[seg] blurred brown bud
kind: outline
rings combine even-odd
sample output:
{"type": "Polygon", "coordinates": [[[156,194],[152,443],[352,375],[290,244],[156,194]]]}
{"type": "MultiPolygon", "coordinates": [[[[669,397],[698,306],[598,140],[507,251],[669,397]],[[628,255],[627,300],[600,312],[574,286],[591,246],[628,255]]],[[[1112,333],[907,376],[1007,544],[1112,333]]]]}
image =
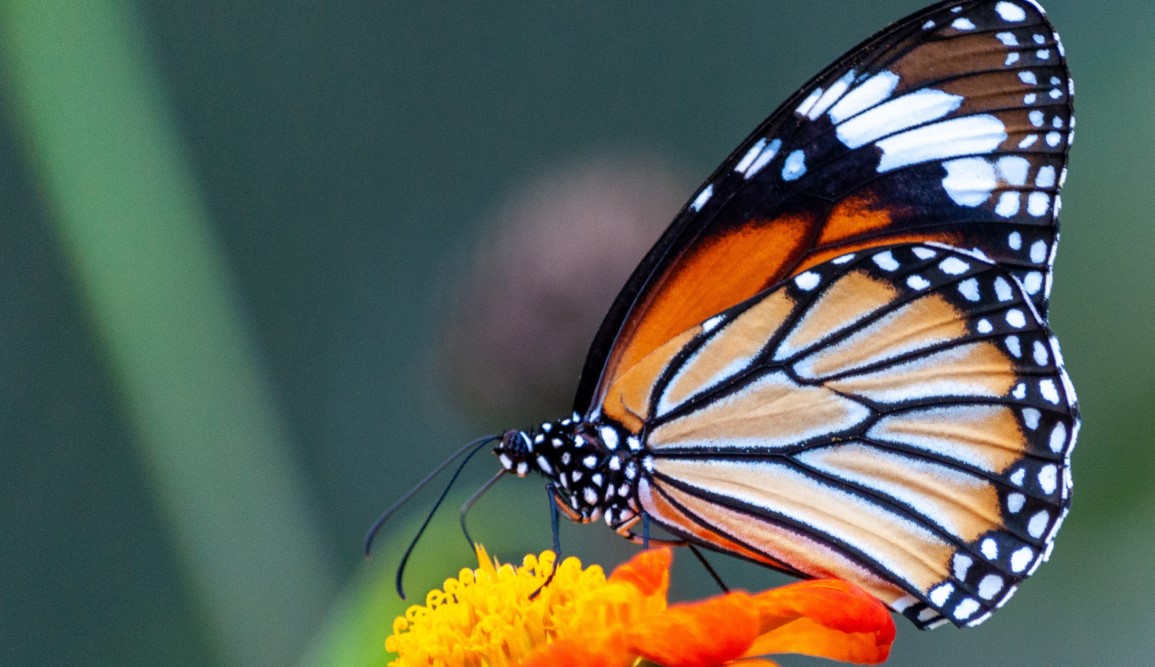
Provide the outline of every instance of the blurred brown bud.
{"type": "Polygon", "coordinates": [[[463,275],[445,331],[441,358],[454,389],[467,409],[488,421],[500,418],[506,426],[568,415],[586,352],[606,311],[628,276],[681,206],[689,189],[658,159],[610,155],[549,171],[510,195],[494,217],[489,235],[478,244],[471,269],[463,275]]]}

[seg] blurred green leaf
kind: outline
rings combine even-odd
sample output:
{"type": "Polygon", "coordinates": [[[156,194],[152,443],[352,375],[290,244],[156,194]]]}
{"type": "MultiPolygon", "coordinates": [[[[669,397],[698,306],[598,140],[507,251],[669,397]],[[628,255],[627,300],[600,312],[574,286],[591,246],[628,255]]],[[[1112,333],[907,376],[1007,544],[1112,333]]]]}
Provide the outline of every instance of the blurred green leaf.
{"type": "Polygon", "coordinates": [[[189,172],[131,4],[116,0],[5,2],[0,20],[0,34],[15,115],[61,242],[102,343],[160,503],[169,518],[180,559],[222,655],[232,665],[283,665],[297,655],[331,590],[333,575],[299,471],[286,450],[286,433],[258,362],[227,267],[216,246],[193,176],[189,172]]]}

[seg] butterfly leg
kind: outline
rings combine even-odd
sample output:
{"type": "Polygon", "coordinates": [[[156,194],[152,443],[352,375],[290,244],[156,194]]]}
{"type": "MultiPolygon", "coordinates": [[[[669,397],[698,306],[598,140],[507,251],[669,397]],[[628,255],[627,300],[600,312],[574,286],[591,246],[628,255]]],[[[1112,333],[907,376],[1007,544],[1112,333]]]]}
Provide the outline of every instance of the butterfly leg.
{"type": "Polygon", "coordinates": [[[461,530],[471,549],[475,549],[475,543],[472,539],[467,526],[467,517],[468,513],[479,499],[507,472],[503,469],[496,474],[472,495],[462,506],[459,513],[459,521],[461,530]]]}
{"type": "Polygon", "coordinates": [[[723,593],[728,593],[730,590],[710,563],[706,559],[704,555],[696,545],[687,543],[687,546],[691,552],[703,566],[707,572],[719,587],[723,593]]]}
{"type": "Polygon", "coordinates": [[[702,565],[710,576],[724,593],[730,590],[713,567],[706,559],[701,550],[693,543],[683,540],[673,540],[651,539],[649,534],[650,520],[644,513],[641,518],[642,524],[642,532],[640,536],[627,530],[619,533],[636,544],[640,544],[644,550],[653,545],[672,546],[686,546],[702,565]]]}
{"type": "Polygon", "coordinates": [[[555,484],[551,482],[546,484],[546,488],[550,510],[550,515],[553,551],[555,555],[555,560],[550,572],[545,581],[530,595],[530,600],[535,599],[542,590],[551,583],[562,558],[561,553],[559,527],[559,512],[557,498],[557,492],[555,484]]]}

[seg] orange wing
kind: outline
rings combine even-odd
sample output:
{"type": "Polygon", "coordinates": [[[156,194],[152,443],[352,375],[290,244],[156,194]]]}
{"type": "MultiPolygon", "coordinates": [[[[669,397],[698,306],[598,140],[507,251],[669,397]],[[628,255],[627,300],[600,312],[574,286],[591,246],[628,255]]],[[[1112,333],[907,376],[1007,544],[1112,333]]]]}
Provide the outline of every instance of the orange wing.
{"type": "Polygon", "coordinates": [[[1074,392],[1061,365],[1057,343],[1012,274],[974,255],[939,246],[909,244],[876,248],[815,265],[785,283],[680,334],[641,360],[606,392],[605,415],[637,431],[648,454],[638,488],[638,504],[648,518],[687,540],[795,573],[854,581],[923,627],[948,619],[959,625],[978,624],[1003,603],[1046,556],[1069,505],[1069,458],[1078,426],[1074,392]]]}
{"type": "Polygon", "coordinates": [[[1072,131],[1071,84],[1058,37],[1038,6],[1026,0],[981,1],[940,3],[893,25],[848,53],[778,108],[711,176],[639,266],[612,307],[590,349],[575,403],[576,412],[596,417],[609,387],[641,360],[683,331],[787,278],[845,252],[894,243],[937,242],[979,252],[1010,272],[1044,316],[1057,234],[1058,191],[1064,177],[1072,131]]]}

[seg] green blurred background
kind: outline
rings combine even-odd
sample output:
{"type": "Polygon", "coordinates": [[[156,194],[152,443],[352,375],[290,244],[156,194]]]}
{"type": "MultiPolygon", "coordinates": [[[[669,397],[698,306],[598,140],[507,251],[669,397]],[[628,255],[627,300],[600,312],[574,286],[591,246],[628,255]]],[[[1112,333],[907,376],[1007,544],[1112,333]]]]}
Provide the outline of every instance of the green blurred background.
{"type": "MultiPolygon", "coordinates": [[[[619,276],[728,151],[801,82],[869,33],[921,6],[921,0],[732,2],[695,4],[537,3],[266,3],[3,0],[0,28],[0,665],[381,665],[391,616],[404,607],[391,590],[395,562],[432,500],[424,495],[385,529],[373,561],[362,560],[359,540],[377,513],[469,437],[565,414],[583,346],[608,298],[596,275],[619,276]],[[603,222],[624,207],[641,240],[623,249],[604,235],[536,234],[532,221],[550,217],[552,199],[606,206],[603,222]],[[564,292],[520,293],[550,275],[534,251],[572,260],[564,292]],[[599,256],[618,253],[617,264],[602,271],[599,256]]],[[[977,630],[919,633],[903,623],[892,665],[1148,665],[1155,659],[1155,423],[1155,329],[1151,157],[1155,152],[1155,6],[1147,0],[1095,3],[1049,0],[1077,81],[1078,134],[1066,188],[1052,315],[1086,420],[1075,459],[1076,501],[1051,560],[1000,614],[977,630]]],[[[475,536],[507,560],[549,545],[548,520],[540,482],[504,482],[470,515],[475,536]]],[[[483,458],[417,550],[405,583],[417,594],[471,563],[471,554],[456,528],[455,507],[495,467],[483,458]]],[[[633,549],[599,525],[563,528],[562,539],[574,553],[612,565],[633,549]]],[[[756,587],[780,581],[760,569],[716,559],[730,583],[756,587]]],[[[679,595],[711,591],[685,554],[676,568],[679,595]]]]}

